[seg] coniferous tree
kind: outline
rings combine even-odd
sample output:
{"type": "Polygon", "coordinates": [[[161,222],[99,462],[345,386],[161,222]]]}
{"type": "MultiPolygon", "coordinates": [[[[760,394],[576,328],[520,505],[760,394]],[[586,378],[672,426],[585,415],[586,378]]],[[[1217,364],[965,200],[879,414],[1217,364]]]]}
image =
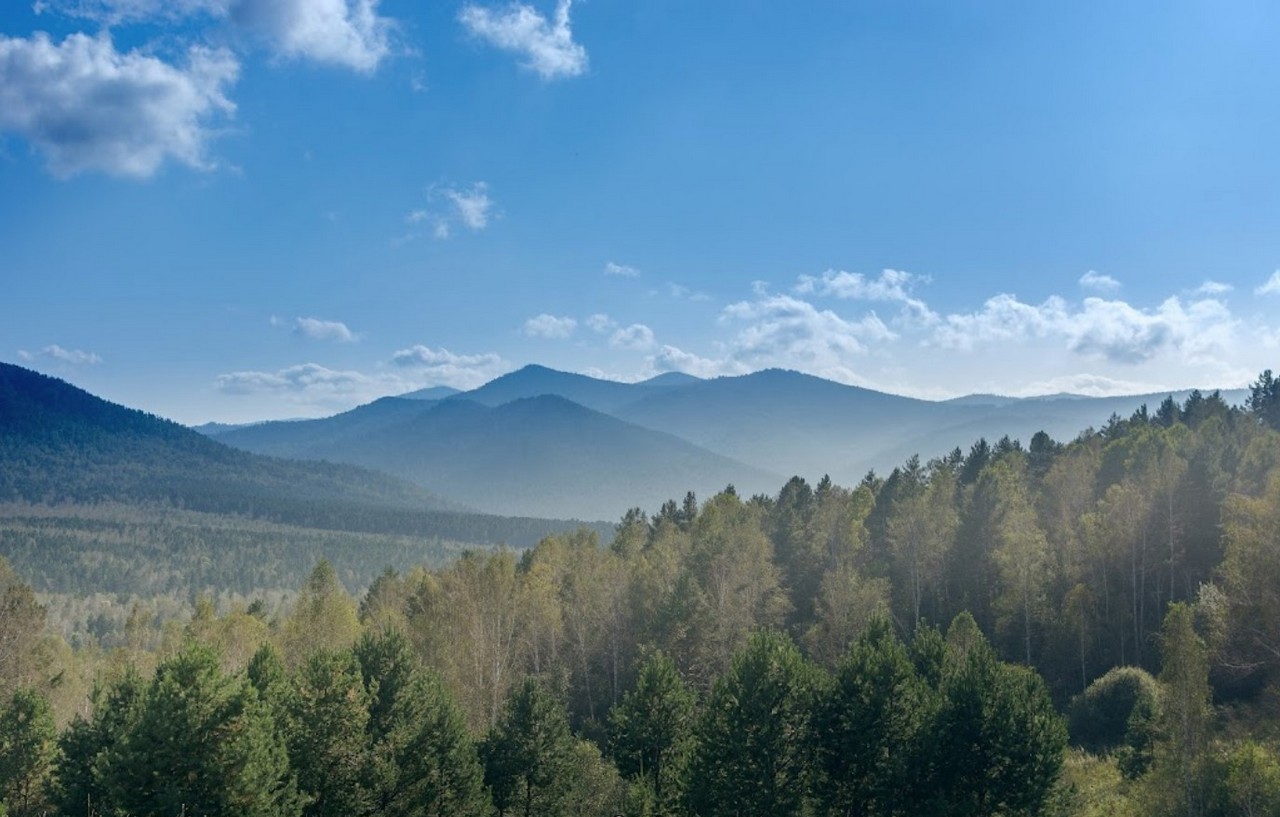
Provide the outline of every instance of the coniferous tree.
{"type": "Polygon", "coordinates": [[[684,684],[672,660],[661,653],[655,653],[641,667],[635,686],[612,711],[610,717],[610,745],[612,755],[622,775],[644,780],[652,791],[659,814],[673,814],[682,803],[687,783],[687,766],[693,745],[693,725],[696,702],[694,695],[684,684]]]}
{"type": "Polygon", "coordinates": [[[513,692],[499,721],[480,747],[485,769],[485,781],[491,792],[498,817],[567,817],[571,812],[576,754],[575,746],[562,705],[534,679],[528,678],[513,692]]]}
{"type": "Polygon", "coordinates": [[[810,749],[811,714],[820,676],[785,635],[764,630],[753,635],[726,672],[713,686],[698,731],[698,745],[690,769],[689,801],[693,812],[703,817],[730,817],[734,815],[765,814],[781,817],[804,814],[809,805],[813,772],[810,749]]]}
{"type": "Polygon", "coordinates": [[[920,750],[921,731],[929,722],[934,704],[932,692],[919,676],[903,644],[896,638],[888,622],[881,618],[854,643],[836,673],[833,685],[817,703],[814,719],[814,741],[821,777],[814,791],[824,813],[835,815],[855,814],[876,817],[914,814],[923,754],[920,750]]]}
{"type": "Polygon", "coordinates": [[[46,699],[33,689],[18,689],[0,710],[0,799],[7,807],[10,817],[33,817],[43,812],[45,804],[44,784],[52,765],[56,750],[56,730],[53,717],[46,699]]]}
{"type": "Polygon", "coordinates": [[[91,697],[92,711],[89,718],[77,715],[59,738],[59,760],[55,768],[51,789],[53,803],[59,813],[68,817],[89,817],[94,814],[109,814],[115,810],[109,799],[104,767],[126,735],[133,729],[142,710],[147,686],[135,668],[130,666],[124,675],[110,686],[96,686],[91,697]]]}
{"type": "Polygon", "coordinates": [[[288,765],[288,755],[267,706],[245,679],[223,676],[215,653],[202,645],[188,644],[179,654],[159,665],[135,724],[104,760],[104,778],[110,802],[119,810],[137,817],[168,817],[185,812],[212,817],[296,817],[303,805],[288,765]]]}

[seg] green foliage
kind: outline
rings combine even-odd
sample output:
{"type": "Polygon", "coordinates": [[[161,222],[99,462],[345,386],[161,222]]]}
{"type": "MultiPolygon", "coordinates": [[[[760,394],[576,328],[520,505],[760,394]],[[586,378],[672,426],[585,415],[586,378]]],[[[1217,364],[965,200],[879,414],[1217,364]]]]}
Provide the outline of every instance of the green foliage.
{"type": "Polygon", "coordinates": [[[1155,678],[1144,670],[1134,667],[1117,667],[1096,680],[1080,695],[1072,701],[1069,714],[1069,732],[1073,743],[1093,753],[1118,752],[1119,764],[1128,776],[1137,777],[1145,771],[1151,760],[1152,742],[1159,713],[1160,690],[1155,678]]]}
{"type": "Polygon", "coordinates": [[[642,779],[653,793],[655,813],[670,814],[676,811],[683,800],[687,783],[687,766],[693,745],[693,730],[696,701],[693,693],[684,684],[673,661],[662,653],[655,653],[641,666],[635,686],[610,713],[610,746],[612,756],[620,772],[628,777],[642,779]]]}
{"type": "Polygon", "coordinates": [[[1210,817],[1233,817],[1238,814],[1247,817],[1280,817],[1280,757],[1274,748],[1250,739],[1225,748],[1210,764],[1209,800],[1206,815],[1210,817]]]}
{"type": "Polygon", "coordinates": [[[108,788],[110,781],[106,776],[107,766],[118,751],[123,740],[135,727],[145,704],[146,684],[132,665],[121,678],[106,686],[96,686],[91,698],[92,712],[88,719],[78,714],[58,740],[60,758],[56,766],[51,789],[53,804],[62,815],[108,814],[114,811],[108,788]]]}
{"type": "Polygon", "coordinates": [[[483,770],[460,711],[438,678],[421,670],[403,635],[394,631],[364,636],[353,650],[368,703],[366,742],[370,762],[364,782],[371,795],[368,814],[421,815],[428,817],[483,817],[489,811],[489,799],[483,788],[483,770]]]}
{"type": "Polygon", "coordinates": [[[485,781],[491,792],[498,816],[515,815],[546,817],[565,817],[573,813],[575,768],[579,759],[575,741],[570,733],[563,706],[534,679],[526,679],[511,696],[501,718],[480,747],[485,769],[485,781]]]}
{"type": "Polygon", "coordinates": [[[297,663],[316,650],[341,650],[353,644],[359,635],[359,624],[355,602],[339,582],[331,564],[323,557],[311,572],[283,628],[284,654],[287,662],[297,663]]]}
{"type": "Polygon", "coordinates": [[[290,765],[297,778],[299,791],[308,801],[302,813],[308,817],[342,817],[367,813],[372,799],[367,787],[370,758],[367,736],[368,713],[367,694],[358,664],[351,654],[322,651],[310,654],[295,675],[288,695],[284,702],[289,724],[286,735],[290,765]]]}
{"type": "Polygon", "coordinates": [[[893,815],[915,813],[922,767],[922,731],[932,719],[936,704],[931,691],[920,677],[907,652],[886,621],[880,619],[857,640],[838,669],[832,688],[818,701],[814,722],[816,753],[821,780],[814,790],[823,811],[830,814],[893,815]]]}
{"type": "Polygon", "coordinates": [[[714,683],[698,732],[699,744],[693,759],[690,776],[689,799],[692,810],[703,817],[726,817],[745,814],[800,815],[808,808],[810,780],[812,775],[810,721],[820,676],[787,637],[769,630],[753,634],[744,649],[734,658],[728,672],[714,683]]]}
{"type": "Polygon", "coordinates": [[[220,672],[217,655],[208,649],[193,643],[159,666],[136,722],[102,762],[109,801],[122,811],[140,817],[165,817],[186,812],[211,816],[288,817],[299,814],[302,804],[288,765],[288,756],[268,710],[254,688],[241,679],[226,677],[220,672]]]}
{"type": "Polygon", "coordinates": [[[1246,401],[1246,406],[1254,415],[1261,424],[1276,431],[1280,431],[1280,379],[1273,376],[1272,371],[1269,369],[1264,371],[1254,383],[1250,385],[1250,395],[1246,401]]]}
{"type": "Polygon", "coordinates": [[[31,586],[22,581],[6,560],[0,555],[0,701],[19,688],[37,683],[41,662],[35,649],[42,634],[45,618],[44,608],[37,603],[31,586]]]}
{"type": "Polygon", "coordinates": [[[44,782],[51,768],[56,748],[56,729],[49,705],[43,696],[30,689],[18,689],[0,710],[0,799],[13,817],[34,817],[44,811],[44,782]]]}
{"type": "Polygon", "coordinates": [[[989,645],[971,630],[963,616],[952,624],[948,634],[949,650],[943,676],[940,706],[929,732],[935,737],[931,746],[930,781],[925,789],[932,797],[931,809],[947,815],[1035,815],[1044,804],[1057,777],[1066,745],[1066,728],[1053,706],[1043,680],[1028,668],[999,663],[989,645]]]}

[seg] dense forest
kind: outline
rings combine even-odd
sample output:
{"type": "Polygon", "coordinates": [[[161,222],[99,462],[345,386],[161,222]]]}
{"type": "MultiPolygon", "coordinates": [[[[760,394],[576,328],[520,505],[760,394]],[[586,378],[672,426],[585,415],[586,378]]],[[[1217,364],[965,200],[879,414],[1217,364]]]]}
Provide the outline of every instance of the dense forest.
{"type": "Polygon", "coordinates": [[[449,564],[386,571],[355,600],[326,560],[313,569],[290,605],[222,603],[200,595],[184,623],[156,627],[136,609],[113,642],[70,645],[53,632],[26,578],[0,566],[0,782],[9,814],[352,814],[1189,815],[1280,814],[1280,381],[1265,371],[1242,408],[1201,393],[1118,417],[1064,445],[1038,433],[1025,445],[1007,438],[924,463],[913,458],[884,477],[870,474],[853,488],[793,478],[774,496],[742,497],[731,487],[702,502],[693,496],[624,515],[607,544],[592,530],[548,536],[527,550],[467,551],[449,564]]]}

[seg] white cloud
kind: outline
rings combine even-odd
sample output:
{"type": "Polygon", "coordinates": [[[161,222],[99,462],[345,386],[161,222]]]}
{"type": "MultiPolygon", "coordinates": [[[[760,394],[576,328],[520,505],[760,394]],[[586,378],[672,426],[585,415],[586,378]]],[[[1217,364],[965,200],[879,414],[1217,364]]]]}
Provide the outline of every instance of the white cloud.
{"type": "MultiPolygon", "coordinates": [[[[414,209],[405,215],[404,222],[410,225],[426,224],[430,226],[433,237],[439,240],[448,239],[453,233],[454,227],[459,225],[476,232],[486,229],[493,214],[494,202],[488,192],[487,182],[480,181],[466,187],[432,185],[427,191],[427,198],[438,206],[428,209],[414,209]]],[[[396,242],[404,243],[418,237],[417,232],[411,232],[396,242]]]]}
{"type": "Polygon", "coordinates": [[[291,394],[304,394],[318,402],[327,402],[333,399],[362,398],[379,393],[381,385],[377,378],[355,371],[334,370],[314,363],[294,365],[274,372],[250,371],[240,371],[220,375],[214,380],[218,389],[227,393],[240,395],[266,393],[291,394]]]}
{"type": "Polygon", "coordinates": [[[1102,274],[1092,270],[1089,270],[1080,277],[1078,284],[1085,289],[1101,293],[1111,293],[1120,289],[1121,285],[1118,280],[1108,275],[1102,274]]]}
{"type": "Polygon", "coordinates": [[[463,355],[453,353],[444,348],[433,349],[424,345],[415,345],[408,348],[396,351],[392,357],[392,362],[397,366],[414,372],[421,386],[446,385],[465,390],[474,388],[510,370],[511,366],[501,357],[494,353],[463,355]]]}
{"type": "Polygon", "coordinates": [[[496,47],[522,55],[524,67],[537,73],[544,80],[578,76],[586,71],[588,63],[587,52],[583,46],[573,41],[570,20],[571,0],[557,0],[553,19],[549,20],[532,6],[517,2],[497,11],[475,5],[467,5],[460,11],[459,20],[469,32],[496,47]]]}
{"type": "Polygon", "coordinates": [[[348,342],[353,342],[359,339],[358,335],[350,330],[343,322],[335,321],[327,321],[312,317],[300,317],[295,320],[294,333],[314,340],[348,342]]]}
{"type": "Polygon", "coordinates": [[[682,350],[675,346],[663,345],[657,353],[648,359],[648,366],[656,373],[674,371],[681,372],[703,378],[749,373],[750,368],[738,362],[726,359],[720,360],[705,358],[682,350]]]}
{"type": "Polygon", "coordinates": [[[640,270],[634,267],[609,261],[604,265],[604,275],[608,276],[619,277],[634,278],[640,276],[640,270]]]}
{"type": "Polygon", "coordinates": [[[605,334],[617,327],[617,323],[605,313],[596,313],[588,317],[585,322],[588,327],[593,331],[600,334],[605,334]]]}
{"type": "Polygon", "coordinates": [[[813,370],[844,366],[850,356],[861,355],[867,351],[866,343],[888,341],[898,337],[873,312],[856,321],[847,320],[831,310],[820,310],[809,302],[786,295],[767,295],[754,301],[732,304],[723,310],[722,321],[740,321],[748,324],[733,340],[734,358],[753,365],[781,365],[783,360],[800,363],[813,370]]]}
{"type": "Polygon", "coordinates": [[[391,34],[395,22],[378,14],[378,0],[228,0],[227,5],[231,20],[237,25],[266,39],[277,53],[287,58],[300,59],[349,68],[362,73],[372,73],[391,52],[391,34]]]}
{"type": "Polygon", "coordinates": [[[1089,297],[1076,310],[1055,295],[1038,306],[1022,303],[1014,295],[1004,294],[990,298],[979,312],[949,315],[933,335],[932,343],[945,348],[969,351],[980,345],[1052,337],[1062,339],[1070,351],[1124,364],[1138,364],[1168,352],[1182,352],[1193,363],[1222,352],[1229,344],[1236,323],[1224,305],[1213,299],[1196,300],[1185,306],[1174,296],[1153,310],[1140,310],[1123,301],[1089,297]]]}
{"type": "Polygon", "coordinates": [[[1264,284],[1255,289],[1255,294],[1261,295],[1272,294],[1280,294],[1280,270],[1276,270],[1264,284]]]}
{"type": "Polygon", "coordinates": [[[227,23],[233,28],[263,42],[274,53],[287,59],[300,59],[348,68],[364,73],[372,73],[391,52],[391,37],[396,21],[378,14],[379,0],[54,0],[49,6],[62,13],[92,19],[109,26],[125,23],[174,22],[202,17],[227,23]]]}
{"type": "Polygon", "coordinates": [[[482,230],[488,225],[493,202],[487,193],[488,185],[484,182],[477,182],[468,189],[447,188],[443,190],[443,194],[453,205],[456,218],[465,226],[474,231],[482,230]]]}
{"type": "Polygon", "coordinates": [[[94,37],[73,33],[56,45],[44,32],[38,32],[26,39],[0,35],[0,130],[18,133],[43,155],[52,174],[64,178],[89,170],[142,178],[151,176],[167,158],[199,169],[211,168],[206,146],[215,133],[212,122],[235,113],[225,91],[238,78],[239,64],[229,50],[191,47],[181,68],[135,50],[125,53],[117,52],[108,32],[94,37]]]}
{"type": "Polygon", "coordinates": [[[1053,377],[1048,379],[1030,382],[1009,392],[1010,397],[1029,397],[1062,394],[1070,394],[1094,397],[1119,396],[1159,392],[1168,390],[1166,386],[1151,382],[1119,379],[1096,374],[1080,373],[1053,377]]]}
{"type": "Polygon", "coordinates": [[[709,296],[705,293],[693,290],[686,286],[675,283],[667,283],[667,291],[671,297],[678,299],[700,302],[710,300],[709,296]]]}
{"type": "Polygon", "coordinates": [[[936,329],[933,335],[933,342],[944,348],[968,351],[978,345],[996,342],[1005,342],[1027,337],[1046,337],[1054,326],[1064,323],[1067,310],[1066,302],[1055,295],[1039,306],[1026,305],[1010,294],[1001,294],[988,299],[980,312],[947,315],[943,324],[936,329]]]}
{"type": "Polygon", "coordinates": [[[553,339],[562,339],[570,337],[576,328],[578,321],[570,317],[558,317],[544,313],[527,320],[524,325],[522,331],[526,336],[553,339]]]}
{"type": "Polygon", "coordinates": [[[1215,296],[1225,294],[1233,291],[1234,287],[1229,284],[1212,280],[1207,280],[1192,292],[1193,295],[1202,296],[1215,296]]]}
{"type": "Polygon", "coordinates": [[[33,353],[25,350],[19,350],[18,355],[24,361],[34,361],[41,358],[75,366],[82,365],[94,365],[102,362],[102,358],[97,354],[77,349],[66,349],[56,344],[45,347],[37,352],[33,353]]]}
{"type": "Polygon", "coordinates": [[[902,316],[905,321],[929,325],[937,322],[939,316],[912,293],[915,286],[930,281],[927,277],[892,269],[884,269],[878,278],[868,278],[861,273],[832,270],[828,270],[819,277],[801,275],[794,291],[799,294],[815,294],[843,299],[898,303],[902,305],[902,316]]]}
{"type": "Polygon", "coordinates": [[[614,332],[610,339],[610,346],[618,348],[643,351],[653,347],[655,340],[654,332],[647,326],[643,324],[633,324],[614,332]]]}

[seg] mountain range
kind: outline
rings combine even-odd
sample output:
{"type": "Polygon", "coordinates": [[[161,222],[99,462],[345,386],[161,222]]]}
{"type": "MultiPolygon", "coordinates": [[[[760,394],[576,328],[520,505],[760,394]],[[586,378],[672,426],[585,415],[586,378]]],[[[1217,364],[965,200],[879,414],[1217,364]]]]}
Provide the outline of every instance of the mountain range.
{"type": "MultiPolygon", "coordinates": [[[[248,451],[282,457],[349,463],[400,476],[443,496],[495,513],[615,520],[636,504],[650,511],[690,490],[703,496],[733,483],[740,493],[773,492],[792,474],[816,480],[826,473],[841,484],[857,483],[870,469],[885,473],[916,453],[925,459],[1006,435],[1025,441],[1040,430],[1059,440],[1070,440],[1087,427],[1101,427],[1112,414],[1127,416],[1144,404],[1154,409],[1169,393],[1099,398],[1065,394],[1031,398],[973,395],[946,401],[925,401],[842,384],[791,371],[765,370],[746,375],[705,380],[674,373],[637,383],[621,383],[530,365],[466,392],[431,390],[382,399],[335,416],[316,420],[270,422],[232,428],[201,428],[217,440],[248,451]]],[[[1245,390],[1221,393],[1228,403],[1243,402],[1245,390]]],[[[1181,402],[1189,391],[1171,392],[1181,402]]]]}
{"type": "Polygon", "coordinates": [[[465,543],[531,545],[547,533],[578,528],[577,520],[511,518],[479,513],[405,479],[345,463],[301,461],[264,456],[237,449],[171,421],[106,401],[59,380],[13,365],[0,363],[0,502],[81,505],[126,503],[140,507],[160,506],[257,519],[304,528],[427,537],[465,543]]]}

